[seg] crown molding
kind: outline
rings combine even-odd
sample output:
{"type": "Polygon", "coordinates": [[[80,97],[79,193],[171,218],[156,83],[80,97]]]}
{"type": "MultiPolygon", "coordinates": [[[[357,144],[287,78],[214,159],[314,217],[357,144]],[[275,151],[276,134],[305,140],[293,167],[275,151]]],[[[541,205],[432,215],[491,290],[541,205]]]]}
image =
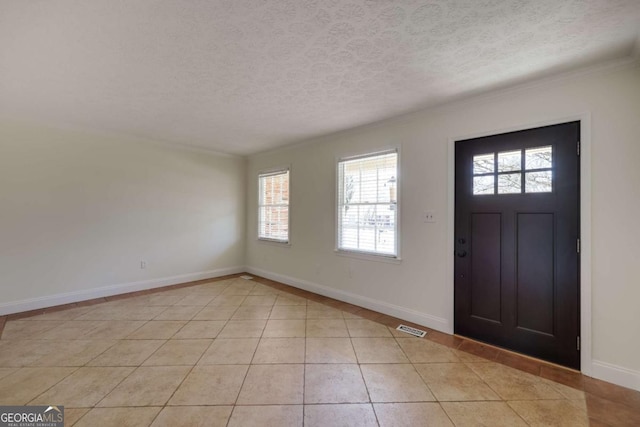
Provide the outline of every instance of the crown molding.
{"type": "Polygon", "coordinates": [[[464,95],[448,101],[414,111],[347,129],[330,133],[247,155],[248,158],[266,156],[306,146],[329,141],[337,138],[353,136],[366,131],[413,120],[427,114],[436,114],[457,109],[469,105],[481,105],[502,97],[534,88],[548,85],[561,84],[567,81],[586,76],[611,73],[640,66],[640,37],[639,37],[633,54],[625,57],[540,78],[472,94],[464,95]]]}
{"type": "Polygon", "coordinates": [[[11,116],[1,116],[0,123],[8,123],[19,126],[37,127],[69,132],[84,133],[88,135],[113,139],[126,139],[132,142],[141,144],[150,145],[172,149],[184,150],[221,157],[234,158],[241,159],[247,156],[237,154],[219,151],[204,147],[187,144],[178,143],[165,140],[159,140],[128,133],[87,127],[64,123],[55,123],[48,121],[42,121],[26,120],[11,116]]]}
{"type": "Polygon", "coordinates": [[[232,158],[249,158],[266,156],[336,139],[387,126],[413,120],[425,114],[434,114],[454,110],[469,105],[480,105],[495,99],[541,86],[557,84],[570,80],[591,75],[606,74],[628,68],[640,67],[640,36],[639,34],[632,52],[629,56],[528,81],[476,93],[467,94],[451,100],[409,112],[346,129],[328,133],[295,142],[253,153],[239,154],[215,150],[205,147],[165,140],[159,140],[128,133],[93,128],[65,123],[54,123],[47,121],[30,121],[9,116],[0,117],[0,120],[30,126],[46,127],[63,131],[78,132],[117,139],[124,138],[140,143],[176,149],[186,150],[216,156],[232,158]]]}

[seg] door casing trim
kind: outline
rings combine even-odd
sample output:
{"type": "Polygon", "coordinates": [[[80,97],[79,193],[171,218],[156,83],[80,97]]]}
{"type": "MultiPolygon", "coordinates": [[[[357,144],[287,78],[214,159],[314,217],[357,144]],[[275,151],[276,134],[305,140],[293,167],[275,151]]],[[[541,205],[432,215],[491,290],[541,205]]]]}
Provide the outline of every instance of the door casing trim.
{"type": "Polygon", "coordinates": [[[576,121],[580,121],[580,213],[580,351],[580,370],[584,375],[591,376],[592,370],[592,296],[591,255],[591,113],[587,111],[565,117],[535,122],[525,123],[503,128],[477,133],[448,137],[448,169],[447,186],[448,198],[447,233],[449,237],[447,245],[448,255],[447,268],[449,272],[449,299],[448,303],[449,333],[454,334],[454,259],[455,223],[455,141],[476,138],[530,129],[576,121]]]}

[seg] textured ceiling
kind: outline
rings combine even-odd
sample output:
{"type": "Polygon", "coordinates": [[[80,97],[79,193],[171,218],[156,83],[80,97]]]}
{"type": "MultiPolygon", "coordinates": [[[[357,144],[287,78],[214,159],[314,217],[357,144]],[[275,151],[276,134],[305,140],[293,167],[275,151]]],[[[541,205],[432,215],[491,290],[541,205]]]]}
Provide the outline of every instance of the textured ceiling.
{"type": "Polygon", "coordinates": [[[118,0],[0,0],[0,116],[128,134],[244,155],[308,138],[357,126],[472,94],[565,70],[631,55],[637,42],[640,25],[640,0],[118,0]]]}

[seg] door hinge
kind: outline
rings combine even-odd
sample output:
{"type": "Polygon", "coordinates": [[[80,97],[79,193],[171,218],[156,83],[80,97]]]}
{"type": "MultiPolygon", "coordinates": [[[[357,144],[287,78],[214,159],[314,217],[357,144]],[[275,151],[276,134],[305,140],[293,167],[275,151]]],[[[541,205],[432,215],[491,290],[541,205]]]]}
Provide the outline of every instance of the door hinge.
{"type": "Polygon", "coordinates": [[[577,242],[577,252],[579,255],[580,251],[580,240],[578,237],[577,242]]]}
{"type": "Polygon", "coordinates": [[[577,349],[579,352],[580,348],[580,338],[578,335],[577,340],[577,349]]]}
{"type": "Polygon", "coordinates": [[[577,155],[580,156],[580,154],[581,142],[579,141],[577,141],[577,155]]]}

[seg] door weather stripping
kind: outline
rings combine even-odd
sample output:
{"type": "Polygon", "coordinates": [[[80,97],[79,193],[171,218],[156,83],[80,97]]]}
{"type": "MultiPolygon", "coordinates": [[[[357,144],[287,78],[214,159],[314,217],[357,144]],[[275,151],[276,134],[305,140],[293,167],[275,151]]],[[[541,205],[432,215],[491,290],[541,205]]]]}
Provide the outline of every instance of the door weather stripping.
{"type": "Polygon", "coordinates": [[[579,352],[580,348],[580,338],[578,335],[577,340],[577,349],[579,352]]]}
{"type": "Polygon", "coordinates": [[[580,251],[580,239],[577,239],[577,252],[579,255],[580,251]]]}
{"type": "Polygon", "coordinates": [[[581,142],[579,141],[577,141],[577,155],[580,156],[580,154],[581,142]]]}
{"type": "Polygon", "coordinates": [[[427,332],[419,329],[413,328],[402,324],[395,328],[399,331],[401,331],[414,336],[422,338],[425,336],[427,332]]]}

